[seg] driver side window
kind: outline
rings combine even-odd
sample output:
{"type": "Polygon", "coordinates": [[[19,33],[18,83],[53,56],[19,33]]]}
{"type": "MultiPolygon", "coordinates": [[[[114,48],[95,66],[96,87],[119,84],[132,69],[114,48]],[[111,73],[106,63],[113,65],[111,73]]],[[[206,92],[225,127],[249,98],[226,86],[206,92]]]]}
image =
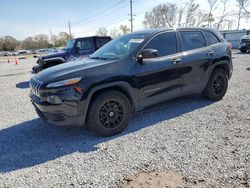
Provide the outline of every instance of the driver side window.
{"type": "Polygon", "coordinates": [[[158,57],[166,56],[177,53],[178,52],[177,48],[177,44],[175,32],[165,32],[167,33],[160,34],[153,38],[144,48],[145,49],[156,49],[158,52],[158,57]]]}

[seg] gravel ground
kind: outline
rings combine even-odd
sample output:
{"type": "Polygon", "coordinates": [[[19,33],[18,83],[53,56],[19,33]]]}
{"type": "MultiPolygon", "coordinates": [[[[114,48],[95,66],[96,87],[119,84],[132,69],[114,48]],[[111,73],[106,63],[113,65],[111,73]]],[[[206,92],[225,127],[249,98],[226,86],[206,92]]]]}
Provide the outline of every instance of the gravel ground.
{"type": "Polygon", "coordinates": [[[20,65],[8,64],[0,61],[0,187],[116,187],[132,180],[135,175],[141,172],[161,172],[178,173],[186,183],[186,187],[193,187],[199,185],[203,187],[229,187],[245,188],[250,187],[250,82],[250,54],[239,54],[234,51],[234,73],[229,85],[229,90],[222,101],[214,103],[197,96],[191,96],[173,100],[159,106],[147,109],[136,114],[126,130],[121,134],[107,138],[100,138],[82,128],[58,127],[48,125],[39,120],[28,97],[29,90],[28,81],[32,75],[30,71],[36,60],[20,60],[20,65]]]}

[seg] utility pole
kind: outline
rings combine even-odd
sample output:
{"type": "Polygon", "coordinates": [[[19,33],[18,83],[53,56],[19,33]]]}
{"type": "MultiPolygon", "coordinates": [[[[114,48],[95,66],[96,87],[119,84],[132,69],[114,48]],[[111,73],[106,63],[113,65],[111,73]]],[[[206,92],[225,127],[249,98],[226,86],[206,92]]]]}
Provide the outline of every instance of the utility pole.
{"type": "Polygon", "coordinates": [[[52,31],[50,30],[51,41],[54,46],[54,41],[52,31]]]}
{"type": "Polygon", "coordinates": [[[129,16],[130,14],[130,19],[129,20],[131,24],[131,28],[130,31],[133,32],[133,16],[135,16],[133,13],[133,0],[130,0],[130,12],[129,16]]]}
{"type": "Polygon", "coordinates": [[[68,21],[69,33],[70,36],[72,36],[71,30],[71,26],[70,21],[68,21]]]}

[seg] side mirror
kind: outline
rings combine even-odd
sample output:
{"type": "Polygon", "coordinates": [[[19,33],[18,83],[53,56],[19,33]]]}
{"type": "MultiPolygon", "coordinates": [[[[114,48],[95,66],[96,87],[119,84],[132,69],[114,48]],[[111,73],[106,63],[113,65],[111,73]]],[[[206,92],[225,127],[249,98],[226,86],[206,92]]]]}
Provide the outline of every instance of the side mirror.
{"type": "Polygon", "coordinates": [[[137,59],[141,64],[143,61],[143,59],[152,58],[158,57],[158,51],[155,49],[143,49],[137,59]]]}

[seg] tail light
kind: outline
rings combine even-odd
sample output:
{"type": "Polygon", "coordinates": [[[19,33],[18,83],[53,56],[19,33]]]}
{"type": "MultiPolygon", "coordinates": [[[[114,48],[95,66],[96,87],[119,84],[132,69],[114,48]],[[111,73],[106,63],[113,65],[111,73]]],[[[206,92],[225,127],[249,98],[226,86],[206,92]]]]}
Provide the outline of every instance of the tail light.
{"type": "Polygon", "coordinates": [[[228,42],[227,45],[229,49],[232,49],[233,45],[232,47],[232,43],[228,42]]]}

